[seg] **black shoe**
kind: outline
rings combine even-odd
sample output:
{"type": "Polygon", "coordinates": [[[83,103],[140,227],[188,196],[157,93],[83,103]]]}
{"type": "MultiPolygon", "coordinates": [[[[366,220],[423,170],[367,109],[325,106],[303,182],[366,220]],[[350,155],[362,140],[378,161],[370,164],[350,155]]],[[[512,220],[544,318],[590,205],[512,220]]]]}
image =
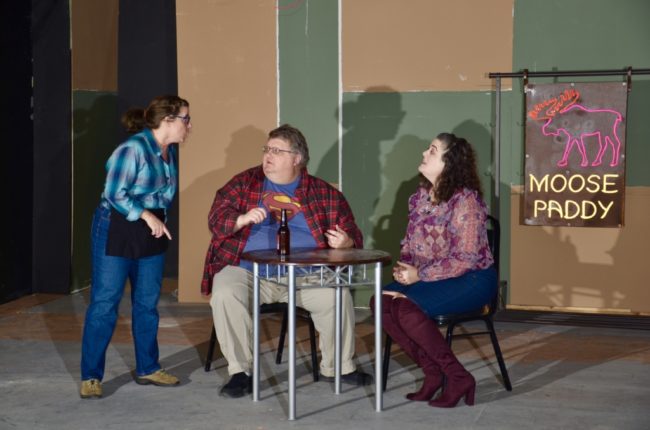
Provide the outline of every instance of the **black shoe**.
{"type": "MultiPolygon", "coordinates": [[[[365,373],[361,371],[354,371],[347,374],[341,375],[341,382],[352,385],[361,386],[369,385],[373,383],[373,377],[369,374],[365,373]]],[[[329,377],[321,374],[320,377],[323,381],[330,382],[335,382],[335,376],[329,377]]]]}
{"type": "Polygon", "coordinates": [[[251,393],[252,393],[252,377],[247,375],[243,372],[232,375],[230,381],[221,388],[220,392],[220,396],[224,397],[233,398],[239,398],[251,393]]]}

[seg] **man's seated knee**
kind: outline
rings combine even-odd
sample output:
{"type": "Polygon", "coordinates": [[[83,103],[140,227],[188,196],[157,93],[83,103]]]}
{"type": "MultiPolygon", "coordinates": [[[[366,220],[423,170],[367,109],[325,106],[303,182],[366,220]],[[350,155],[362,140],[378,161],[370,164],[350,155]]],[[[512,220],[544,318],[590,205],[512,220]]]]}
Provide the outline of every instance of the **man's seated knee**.
{"type": "Polygon", "coordinates": [[[237,303],[241,303],[245,304],[248,302],[248,298],[246,294],[241,294],[238,288],[227,284],[223,284],[213,289],[212,294],[210,300],[210,304],[213,308],[215,307],[226,307],[237,303]]]}

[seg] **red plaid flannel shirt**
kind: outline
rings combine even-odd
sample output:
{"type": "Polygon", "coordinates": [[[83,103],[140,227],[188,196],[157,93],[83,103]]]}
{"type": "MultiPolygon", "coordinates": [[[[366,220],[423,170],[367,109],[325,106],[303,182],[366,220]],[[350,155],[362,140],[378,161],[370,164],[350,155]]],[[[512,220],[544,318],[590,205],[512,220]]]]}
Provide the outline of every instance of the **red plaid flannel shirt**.
{"type": "MultiPolygon", "coordinates": [[[[242,172],[233,177],[225,186],[218,190],[208,216],[208,222],[212,237],[206,256],[200,293],[207,295],[211,293],[213,276],[228,265],[239,265],[240,258],[251,231],[251,225],[247,226],[234,233],[233,232],[238,216],[258,207],[263,189],[264,174],[261,165],[242,172]]],[[[362,234],[355,222],[351,209],[342,193],[337,190],[325,181],[310,175],[303,168],[300,182],[295,192],[295,197],[301,204],[306,221],[319,248],[328,248],[327,241],[324,233],[338,225],[353,239],[355,248],[362,248],[363,244],[362,234]]]]}

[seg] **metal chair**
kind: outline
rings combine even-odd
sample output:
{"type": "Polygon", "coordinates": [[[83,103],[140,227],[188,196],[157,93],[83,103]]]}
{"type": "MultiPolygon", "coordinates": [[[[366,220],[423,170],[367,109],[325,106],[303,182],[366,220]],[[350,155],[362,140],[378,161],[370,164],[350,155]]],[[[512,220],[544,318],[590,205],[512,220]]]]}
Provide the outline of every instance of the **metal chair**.
{"type": "MultiPolygon", "coordinates": [[[[451,348],[453,337],[466,337],[480,335],[489,335],[491,340],[501,373],[504,385],[507,391],[512,391],[512,386],[503,357],[496,334],[493,322],[493,316],[498,308],[499,292],[497,291],[492,301],[476,311],[460,314],[447,314],[437,315],[432,318],[439,326],[447,326],[446,337],[447,343],[451,348]],[[457,325],[465,322],[483,320],[487,330],[466,333],[454,334],[454,330],[457,325]]],[[[499,271],[500,231],[500,225],[498,220],[492,216],[488,216],[491,226],[488,230],[488,238],[491,250],[494,257],[495,265],[498,275],[499,271]]],[[[386,389],[392,340],[390,336],[386,335],[382,373],[384,390],[386,389]]]]}
{"type": "MultiPolygon", "coordinates": [[[[285,339],[288,327],[288,303],[271,303],[260,305],[260,314],[275,313],[282,313],[283,316],[276,357],[276,364],[280,364],[282,360],[282,355],[284,347],[285,339]]],[[[311,356],[313,379],[316,383],[319,379],[319,371],[317,355],[315,327],[313,321],[309,312],[302,307],[296,307],[296,317],[304,319],[308,323],[310,338],[311,356]]],[[[206,372],[210,371],[212,360],[217,338],[215,329],[213,325],[204,368],[206,372]]]]}

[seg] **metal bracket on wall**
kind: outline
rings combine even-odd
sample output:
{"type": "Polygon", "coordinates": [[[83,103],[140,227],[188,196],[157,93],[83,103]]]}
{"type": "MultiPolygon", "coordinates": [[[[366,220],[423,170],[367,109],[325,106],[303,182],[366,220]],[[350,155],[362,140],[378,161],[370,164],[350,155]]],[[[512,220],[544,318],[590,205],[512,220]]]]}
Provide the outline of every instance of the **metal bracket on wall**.
{"type": "Polygon", "coordinates": [[[627,70],[627,92],[629,93],[631,90],[632,82],[631,78],[632,74],[632,68],[630,65],[627,70]]]}

